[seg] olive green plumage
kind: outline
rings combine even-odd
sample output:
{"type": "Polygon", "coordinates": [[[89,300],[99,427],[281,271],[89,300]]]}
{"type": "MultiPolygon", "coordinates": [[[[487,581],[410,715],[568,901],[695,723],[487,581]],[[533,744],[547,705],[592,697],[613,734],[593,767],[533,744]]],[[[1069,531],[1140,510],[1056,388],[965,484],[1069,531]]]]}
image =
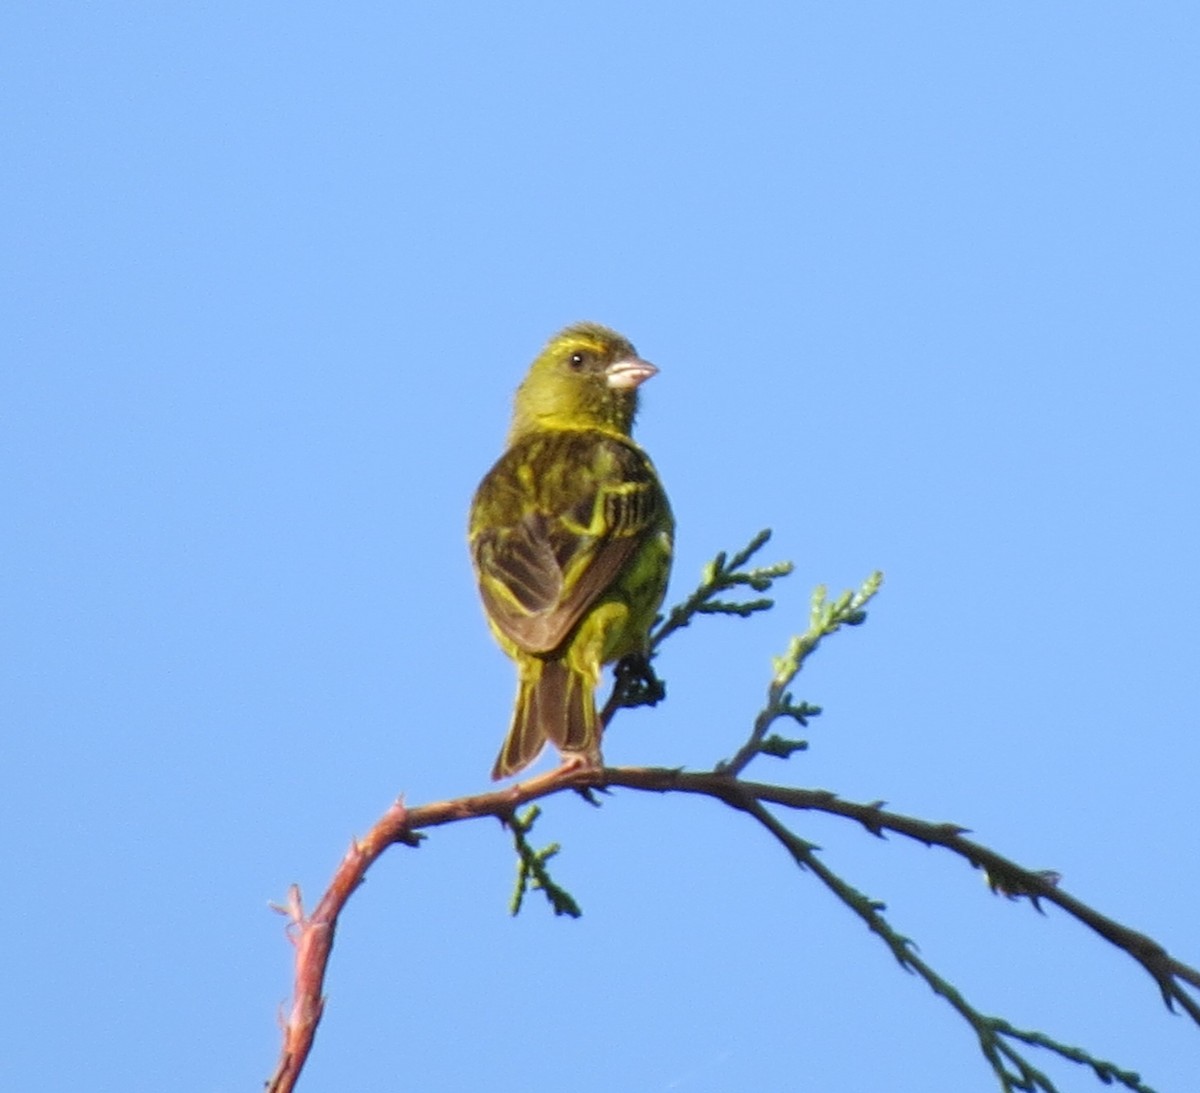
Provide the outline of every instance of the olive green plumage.
{"type": "Polygon", "coordinates": [[[517,773],[535,759],[549,739],[564,753],[597,765],[601,761],[594,693],[604,664],[646,649],[649,629],[663,598],[670,566],[673,524],[669,503],[649,458],[630,437],[640,384],[656,372],[621,335],[594,323],[570,326],[549,341],[517,391],[507,450],[479,484],[470,514],[469,542],[480,593],[493,635],[518,667],[518,693],[511,726],[492,773],[498,779],[517,773]]]}

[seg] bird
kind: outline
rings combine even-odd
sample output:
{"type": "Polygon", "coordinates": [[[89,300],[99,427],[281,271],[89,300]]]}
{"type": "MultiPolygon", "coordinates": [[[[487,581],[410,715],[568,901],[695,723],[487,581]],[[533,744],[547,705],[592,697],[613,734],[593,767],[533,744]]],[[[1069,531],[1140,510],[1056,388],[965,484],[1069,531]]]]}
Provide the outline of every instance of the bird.
{"type": "Polygon", "coordinates": [[[621,334],[594,322],[567,326],[547,341],[516,392],[506,449],[479,484],[470,509],[468,539],[473,568],[488,624],[501,649],[516,663],[518,689],[510,727],[491,773],[495,781],[517,774],[538,758],[547,742],[554,743],[566,762],[602,766],[595,694],[604,665],[628,656],[649,654],[649,633],[663,598],[671,566],[675,519],[651,459],[631,437],[640,386],[658,372],[621,334]]]}

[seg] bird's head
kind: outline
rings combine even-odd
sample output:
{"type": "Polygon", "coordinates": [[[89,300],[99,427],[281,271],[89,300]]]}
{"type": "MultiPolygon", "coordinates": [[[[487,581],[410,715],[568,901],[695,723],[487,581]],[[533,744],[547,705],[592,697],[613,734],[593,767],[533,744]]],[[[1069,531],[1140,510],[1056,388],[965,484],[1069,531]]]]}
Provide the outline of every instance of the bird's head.
{"type": "Polygon", "coordinates": [[[551,338],[529,370],[516,395],[510,441],[538,428],[599,428],[629,435],[636,411],[638,386],[657,372],[655,366],[639,358],[631,342],[612,330],[595,323],[579,323],[566,328],[551,338]]]}

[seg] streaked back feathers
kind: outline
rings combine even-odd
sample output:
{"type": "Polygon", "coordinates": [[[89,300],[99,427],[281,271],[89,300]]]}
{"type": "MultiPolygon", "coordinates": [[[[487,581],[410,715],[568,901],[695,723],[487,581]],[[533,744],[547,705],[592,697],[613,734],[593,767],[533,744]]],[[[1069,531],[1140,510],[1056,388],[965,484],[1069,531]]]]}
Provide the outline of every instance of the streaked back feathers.
{"type": "Polygon", "coordinates": [[[512,775],[533,761],[547,741],[590,764],[602,763],[594,694],[604,664],[647,650],[648,634],[665,589],[671,558],[673,522],[669,504],[650,460],[630,436],[639,385],[658,370],[638,357],[628,339],[596,323],[579,323],[556,334],[542,350],[517,391],[507,449],[481,482],[470,510],[469,541],[479,588],[492,633],[517,666],[518,694],[509,733],[493,771],[495,779],[512,775]]]}

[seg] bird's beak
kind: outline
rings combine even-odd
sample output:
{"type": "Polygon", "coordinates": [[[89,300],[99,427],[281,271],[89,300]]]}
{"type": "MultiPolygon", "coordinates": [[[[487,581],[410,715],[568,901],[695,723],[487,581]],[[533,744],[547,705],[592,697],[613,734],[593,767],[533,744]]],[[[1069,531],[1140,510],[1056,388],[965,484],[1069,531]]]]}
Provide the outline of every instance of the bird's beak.
{"type": "Polygon", "coordinates": [[[607,368],[605,374],[609,388],[620,390],[632,390],[657,373],[658,369],[653,364],[635,357],[617,360],[607,368]]]}

